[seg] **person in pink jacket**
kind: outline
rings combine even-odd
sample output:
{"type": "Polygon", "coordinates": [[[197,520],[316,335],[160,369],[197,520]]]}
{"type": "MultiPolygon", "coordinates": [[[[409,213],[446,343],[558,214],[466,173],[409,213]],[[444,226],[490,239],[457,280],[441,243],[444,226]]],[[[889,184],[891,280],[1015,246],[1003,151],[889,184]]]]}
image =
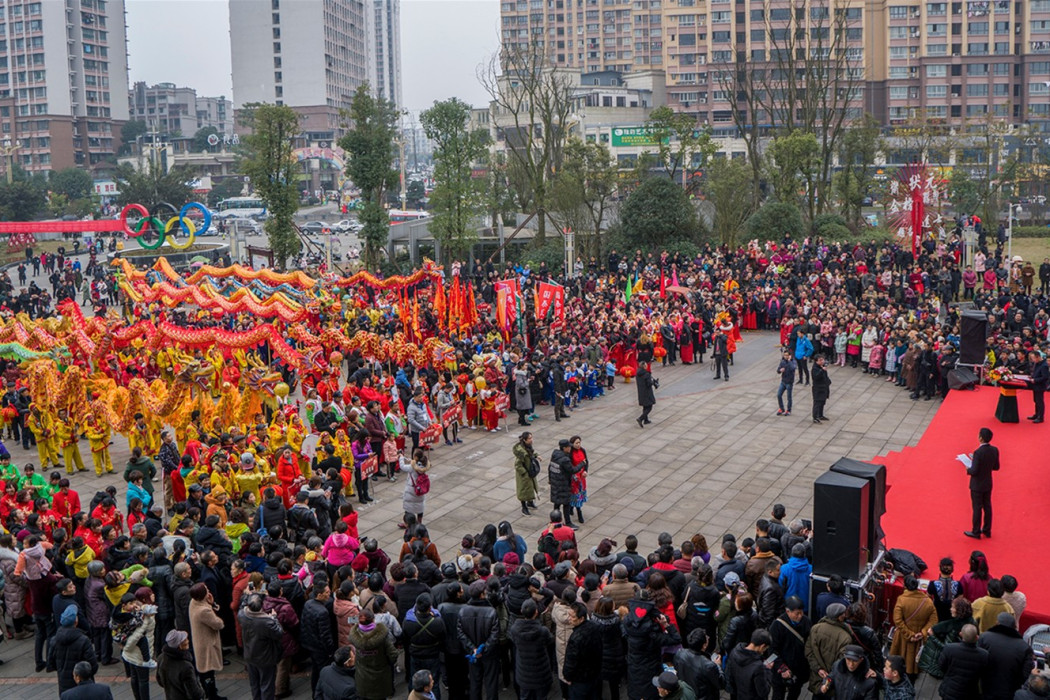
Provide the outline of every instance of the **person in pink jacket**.
{"type": "Polygon", "coordinates": [[[341,567],[352,563],[358,552],[360,544],[357,539],[347,534],[348,525],[340,519],[336,524],[334,532],[326,539],[322,551],[322,555],[326,561],[326,567],[330,577],[334,578],[335,572],[341,567]]]}

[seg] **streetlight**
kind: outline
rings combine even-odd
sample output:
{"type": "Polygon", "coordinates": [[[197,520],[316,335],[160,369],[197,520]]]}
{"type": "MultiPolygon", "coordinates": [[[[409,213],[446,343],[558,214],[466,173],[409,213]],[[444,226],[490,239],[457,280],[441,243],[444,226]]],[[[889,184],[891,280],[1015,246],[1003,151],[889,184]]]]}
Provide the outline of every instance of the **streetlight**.
{"type": "Polygon", "coordinates": [[[13,154],[22,147],[18,140],[13,141],[9,138],[4,138],[1,150],[5,158],[6,168],[6,180],[8,184],[12,184],[13,180],[13,154]]]}
{"type": "Polygon", "coordinates": [[[1013,203],[1008,203],[1008,209],[1007,213],[1008,219],[1008,257],[1010,267],[1013,263],[1012,248],[1012,242],[1013,238],[1012,231],[1014,219],[1019,217],[1023,210],[1021,204],[1017,204],[1015,209],[1013,203]]]}

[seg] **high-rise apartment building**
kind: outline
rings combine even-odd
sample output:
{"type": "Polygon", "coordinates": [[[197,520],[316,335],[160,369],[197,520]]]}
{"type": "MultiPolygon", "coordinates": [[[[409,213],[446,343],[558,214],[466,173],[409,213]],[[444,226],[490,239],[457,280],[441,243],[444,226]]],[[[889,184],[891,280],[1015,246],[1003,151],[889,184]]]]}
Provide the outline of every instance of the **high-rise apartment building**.
{"type": "MultiPolygon", "coordinates": [[[[867,110],[887,127],[919,118],[957,125],[982,119],[1006,120],[1012,124],[1050,125],[1050,0],[969,0],[941,2],[910,0],[562,0],[503,0],[501,4],[502,43],[507,50],[541,47],[553,65],[587,71],[665,70],[668,104],[679,110],[696,113],[698,121],[729,132],[734,129],[734,111],[756,108],[743,102],[725,72],[741,69],[759,77],[769,90],[777,90],[788,66],[834,65],[850,75],[843,106],[851,116],[867,110]]],[[[764,112],[753,120],[759,127],[776,119],[764,112]]]]}
{"type": "Polygon", "coordinates": [[[129,93],[129,110],[131,119],[145,122],[150,132],[166,140],[174,138],[189,138],[202,128],[213,127],[222,135],[233,136],[233,111],[231,101],[223,97],[199,97],[193,88],[179,87],[172,83],[161,83],[151,86],[143,82],[136,82],[129,93]]]}
{"type": "Polygon", "coordinates": [[[339,111],[348,108],[354,91],[374,74],[371,36],[367,28],[372,22],[373,0],[229,0],[234,109],[240,109],[248,103],[273,103],[291,106],[301,115],[303,129],[310,141],[330,141],[338,136],[340,125],[339,111]]]}
{"type": "MultiPolygon", "coordinates": [[[[128,120],[125,0],[6,0],[0,6],[0,140],[13,150],[11,161],[32,172],[55,170],[75,166],[96,169],[110,166],[120,145],[120,126],[128,120]]],[[[7,168],[6,158],[0,168],[7,168]]]]}
{"type": "Polygon", "coordinates": [[[375,77],[374,91],[380,96],[395,103],[398,107],[403,107],[401,61],[400,28],[400,0],[374,0],[374,49],[375,77]]]}

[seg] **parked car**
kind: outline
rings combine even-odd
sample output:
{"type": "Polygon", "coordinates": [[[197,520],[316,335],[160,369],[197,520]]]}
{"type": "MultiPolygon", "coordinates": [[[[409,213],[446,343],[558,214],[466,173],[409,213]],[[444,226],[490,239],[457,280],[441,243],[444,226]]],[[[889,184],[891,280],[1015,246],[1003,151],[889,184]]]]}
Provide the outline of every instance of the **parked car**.
{"type": "Polygon", "coordinates": [[[308,235],[314,236],[323,234],[329,232],[332,227],[327,223],[319,221],[310,221],[300,225],[300,230],[308,235]]]}
{"type": "Polygon", "coordinates": [[[332,228],[335,232],[342,233],[350,232],[360,230],[363,226],[358,220],[344,219],[332,225],[332,228]]]}
{"type": "Polygon", "coordinates": [[[246,218],[238,218],[228,220],[226,225],[228,232],[236,229],[242,232],[246,232],[250,234],[255,235],[262,233],[262,227],[257,221],[246,218]]]}

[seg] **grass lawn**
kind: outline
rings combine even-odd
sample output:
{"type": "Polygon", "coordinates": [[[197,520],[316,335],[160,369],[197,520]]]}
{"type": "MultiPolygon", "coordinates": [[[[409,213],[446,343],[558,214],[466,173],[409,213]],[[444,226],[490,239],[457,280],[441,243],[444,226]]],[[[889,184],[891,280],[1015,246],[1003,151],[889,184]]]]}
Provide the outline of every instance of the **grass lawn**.
{"type": "Polygon", "coordinates": [[[1044,258],[1050,257],[1050,236],[1039,238],[1014,238],[1012,250],[1014,256],[1020,256],[1027,261],[1031,261],[1037,268],[1044,258]]]}
{"type": "MultiPolygon", "coordinates": [[[[49,240],[47,241],[39,241],[33,245],[34,255],[39,256],[43,251],[49,254],[57,254],[58,248],[64,246],[68,254],[72,253],[73,249],[73,244],[72,240],[49,240]]],[[[21,246],[14,248],[8,248],[5,244],[0,250],[0,265],[5,265],[25,260],[25,248],[21,246]]]]}

